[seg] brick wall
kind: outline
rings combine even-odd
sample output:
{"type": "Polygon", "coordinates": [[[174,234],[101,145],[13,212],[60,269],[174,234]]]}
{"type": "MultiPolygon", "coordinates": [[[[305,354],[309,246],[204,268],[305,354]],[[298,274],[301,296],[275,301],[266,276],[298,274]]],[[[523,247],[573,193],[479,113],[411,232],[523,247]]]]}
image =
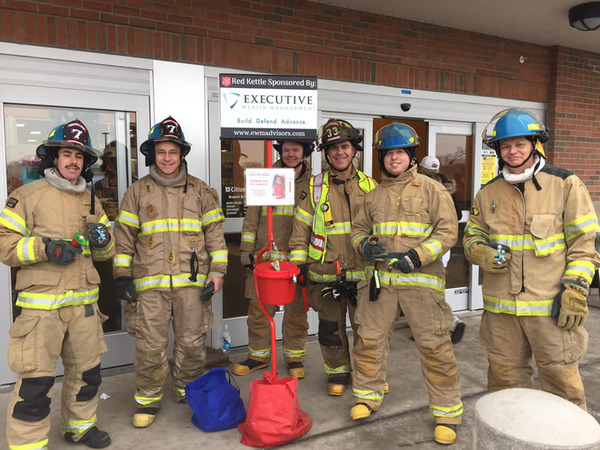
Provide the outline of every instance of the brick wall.
{"type": "Polygon", "coordinates": [[[110,0],[106,1],[80,0],[42,1],[0,0],[0,40],[5,41],[229,67],[258,71],[312,75],[324,78],[437,91],[505,97],[536,101],[548,101],[551,55],[550,48],[472,33],[300,0],[110,0]],[[529,56],[526,64],[519,64],[520,55],[529,56]]]}
{"type": "Polygon", "coordinates": [[[599,54],[560,48],[552,48],[300,0],[0,0],[0,40],[4,41],[236,68],[251,71],[311,75],[323,78],[425,90],[548,102],[549,108],[548,120],[553,139],[548,146],[548,153],[552,161],[574,171],[586,181],[596,201],[600,199],[600,165],[597,161],[595,147],[600,138],[599,54]],[[524,65],[519,62],[519,56],[528,57],[524,65]]]}
{"type": "Polygon", "coordinates": [[[556,48],[553,51],[553,73],[550,90],[549,112],[547,120],[551,133],[551,161],[555,164],[573,170],[585,183],[594,199],[599,200],[600,194],[600,55],[572,49],[556,48]]]}

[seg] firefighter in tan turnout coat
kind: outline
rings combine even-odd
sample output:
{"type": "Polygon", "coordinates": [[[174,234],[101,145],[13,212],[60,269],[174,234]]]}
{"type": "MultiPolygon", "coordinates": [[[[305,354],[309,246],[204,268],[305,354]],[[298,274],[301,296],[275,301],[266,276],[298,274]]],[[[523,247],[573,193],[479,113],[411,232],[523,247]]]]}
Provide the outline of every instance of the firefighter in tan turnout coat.
{"type": "Polygon", "coordinates": [[[349,413],[353,420],[364,419],[380,408],[384,396],[390,335],[399,312],[403,312],[414,336],[429,394],[430,410],[436,421],[434,436],[437,443],[452,444],[456,438],[457,425],[461,423],[463,408],[460,396],[460,379],[449,332],[452,322],[452,310],[445,300],[445,271],[441,257],[457,242],[458,222],[453,202],[449,193],[441,184],[417,172],[415,151],[421,139],[409,125],[394,122],[385,126],[376,133],[374,148],[378,151],[383,177],[381,184],[367,195],[352,227],[352,243],[359,253],[372,264],[369,286],[360,290],[358,307],[355,319],[358,326],[358,339],[353,352],[355,367],[353,379],[353,393],[356,403],[349,413]]]}
{"type": "Polygon", "coordinates": [[[548,130],[540,120],[530,112],[522,109],[510,109],[498,113],[484,130],[483,141],[495,150],[499,158],[500,174],[477,193],[464,234],[465,255],[484,271],[483,286],[484,311],[481,322],[480,339],[488,354],[488,385],[491,392],[509,388],[534,388],[533,357],[536,364],[542,390],[558,395],[586,410],[585,394],[577,363],[586,352],[588,337],[583,325],[588,313],[587,298],[594,273],[600,263],[600,228],[590,195],[581,180],[569,171],[546,164],[543,143],[548,140],[548,130]],[[493,125],[493,132],[488,136],[488,129],[493,125]]]}
{"type": "Polygon", "coordinates": [[[368,176],[355,168],[352,161],[357,151],[362,149],[362,137],[352,125],[342,120],[330,119],[318,132],[319,149],[323,151],[330,166],[329,170],[311,178],[308,190],[301,193],[301,200],[296,208],[292,236],[290,240],[291,261],[299,265],[304,279],[308,279],[307,288],[311,306],[319,315],[318,337],[324,361],[325,371],[328,376],[327,393],[333,396],[343,396],[351,374],[350,350],[346,329],[346,313],[348,312],[353,329],[358,284],[365,283],[364,261],[356,255],[350,241],[351,222],[361,206],[367,192],[371,191],[377,183],[368,176]]]}
{"type": "Polygon", "coordinates": [[[97,428],[98,389],[101,383],[100,355],[107,351],[101,323],[107,319],[98,309],[100,277],[93,264],[93,260],[108,260],[114,255],[114,242],[110,230],[110,224],[98,199],[85,188],[93,179],[91,168],[101,153],[92,147],[88,131],[80,121],[75,120],[55,128],[35,153],[42,159],[38,171],[44,178],[21,187],[12,192],[0,216],[0,262],[19,268],[16,279],[17,305],[22,310],[11,327],[8,351],[9,367],[19,376],[7,412],[7,440],[11,450],[47,450],[50,427],[50,405],[58,357],[62,358],[64,373],[61,401],[61,427],[66,441],[82,443],[92,448],[103,448],[112,443],[109,434],[97,428]]]}
{"type": "Polygon", "coordinates": [[[163,387],[169,365],[167,360],[168,330],[172,320],[175,338],[171,371],[175,401],[185,401],[185,385],[204,374],[206,357],[206,335],[214,323],[209,300],[211,295],[222,288],[227,266],[227,250],[222,227],[224,218],[216,192],[199,179],[188,174],[185,158],[191,147],[185,140],[181,127],[173,118],[169,117],[151,128],[148,139],[140,146],[151,172],[133,184],[125,194],[115,226],[117,253],[114,260],[114,275],[119,296],[126,301],[125,310],[127,332],[136,338],[135,361],[135,400],[138,405],[133,417],[133,425],[138,428],[151,426],[160,407],[163,395],[163,387]]]}

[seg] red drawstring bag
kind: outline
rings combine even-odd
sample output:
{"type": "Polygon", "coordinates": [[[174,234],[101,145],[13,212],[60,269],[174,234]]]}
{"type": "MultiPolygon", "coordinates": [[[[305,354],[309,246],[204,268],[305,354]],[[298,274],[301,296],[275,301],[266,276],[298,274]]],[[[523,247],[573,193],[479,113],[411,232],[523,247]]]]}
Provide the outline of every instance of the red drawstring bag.
{"type": "Polygon", "coordinates": [[[266,448],[284,444],[298,438],[308,432],[312,424],[310,416],[300,408],[297,394],[298,378],[288,377],[277,380],[254,380],[251,384],[246,419],[243,423],[239,424],[238,428],[242,434],[241,443],[253,447],[266,448]]]}

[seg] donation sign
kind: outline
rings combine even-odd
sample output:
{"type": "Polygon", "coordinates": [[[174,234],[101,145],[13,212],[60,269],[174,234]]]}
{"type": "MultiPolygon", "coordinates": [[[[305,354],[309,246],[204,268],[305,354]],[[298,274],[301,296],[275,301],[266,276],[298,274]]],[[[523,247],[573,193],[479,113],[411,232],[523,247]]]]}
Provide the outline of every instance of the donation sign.
{"type": "Polygon", "coordinates": [[[242,74],[219,74],[220,95],[221,139],[248,140],[315,140],[318,120],[317,99],[317,77],[306,76],[242,74]]]}
{"type": "Polygon", "coordinates": [[[273,206],[294,205],[294,182],[294,170],[290,168],[274,168],[270,169],[245,169],[246,181],[246,206],[273,206]]]}

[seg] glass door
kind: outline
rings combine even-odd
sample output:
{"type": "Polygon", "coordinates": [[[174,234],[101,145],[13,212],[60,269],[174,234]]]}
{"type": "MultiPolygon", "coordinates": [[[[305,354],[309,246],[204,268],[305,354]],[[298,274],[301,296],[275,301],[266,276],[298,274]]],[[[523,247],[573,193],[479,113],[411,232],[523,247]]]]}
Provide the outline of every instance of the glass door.
{"type": "Polygon", "coordinates": [[[437,157],[440,162],[440,173],[446,176],[453,186],[454,192],[462,209],[462,217],[459,222],[459,234],[456,244],[444,258],[446,269],[446,299],[455,311],[469,308],[469,273],[470,266],[464,254],[462,243],[465,225],[468,219],[473,195],[472,177],[474,145],[473,141],[472,124],[449,124],[429,123],[428,155],[437,157]]]}
{"type": "MultiPolygon", "coordinates": [[[[96,194],[111,221],[115,220],[121,200],[127,188],[138,176],[137,133],[147,134],[149,120],[148,107],[148,98],[143,96],[80,94],[77,105],[64,98],[59,102],[53,102],[53,89],[42,89],[35,95],[36,88],[6,88],[0,86],[2,95],[0,140],[3,151],[3,165],[6,175],[0,191],[4,199],[17,187],[40,178],[37,169],[40,161],[35,155],[36,147],[43,142],[55,126],[77,119],[81,120],[89,130],[93,147],[102,151],[102,156],[92,168],[94,174],[93,183],[96,194]],[[27,98],[36,97],[34,102],[27,98]]],[[[133,363],[134,341],[124,330],[121,302],[116,298],[112,273],[112,260],[94,263],[101,277],[99,309],[110,318],[103,324],[109,350],[102,358],[102,368],[133,363]]],[[[18,307],[14,306],[16,296],[14,285],[18,268],[9,268],[0,264],[0,287],[9,300],[2,306],[4,327],[6,331],[20,312],[18,307]]],[[[1,361],[0,364],[0,384],[13,381],[15,377],[1,361]]],[[[0,337],[0,353],[6,350],[8,338],[8,333],[0,337]]],[[[56,372],[63,373],[60,365],[56,372]]]]}

